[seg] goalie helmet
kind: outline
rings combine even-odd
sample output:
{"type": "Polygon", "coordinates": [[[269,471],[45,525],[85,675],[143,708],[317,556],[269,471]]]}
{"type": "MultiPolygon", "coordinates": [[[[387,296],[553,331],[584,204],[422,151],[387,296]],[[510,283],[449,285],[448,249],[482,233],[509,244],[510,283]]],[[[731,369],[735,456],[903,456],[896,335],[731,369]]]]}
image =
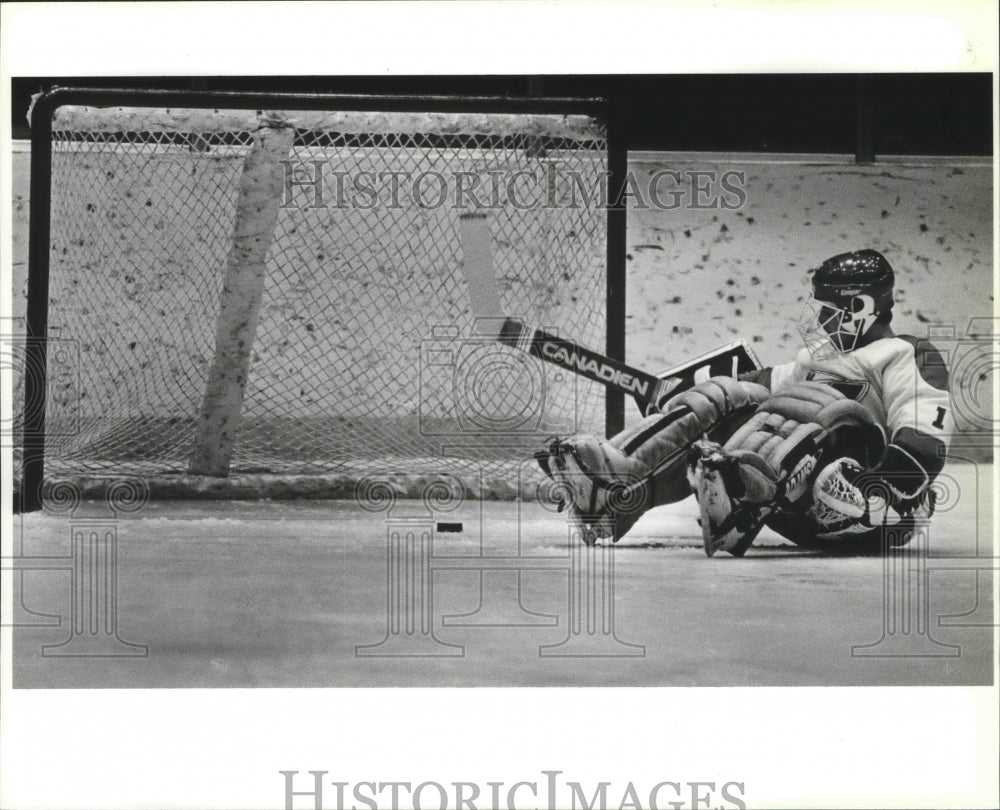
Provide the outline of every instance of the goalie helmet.
{"type": "Polygon", "coordinates": [[[893,303],[894,273],[889,263],[881,253],[870,249],[836,255],[826,261],[814,272],[812,280],[813,296],[800,325],[800,331],[814,359],[850,352],[864,344],[864,337],[879,320],[891,310],[893,303]]]}

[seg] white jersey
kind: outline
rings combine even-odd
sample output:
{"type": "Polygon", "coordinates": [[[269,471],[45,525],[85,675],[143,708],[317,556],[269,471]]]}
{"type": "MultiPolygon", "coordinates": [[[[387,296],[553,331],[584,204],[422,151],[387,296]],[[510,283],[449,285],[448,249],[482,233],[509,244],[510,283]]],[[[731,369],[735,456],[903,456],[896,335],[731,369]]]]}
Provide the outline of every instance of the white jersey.
{"type": "Polygon", "coordinates": [[[941,469],[953,427],[947,372],[942,356],[929,341],[906,336],[895,336],[877,340],[854,351],[814,361],[807,349],[802,349],[794,361],[771,368],[767,384],[774,393],[789,383],[810,380],[829,384],[867,408],[885,428],[890,447],[878,468],[900,499],[911,499],[920,495],[941,469]]]}

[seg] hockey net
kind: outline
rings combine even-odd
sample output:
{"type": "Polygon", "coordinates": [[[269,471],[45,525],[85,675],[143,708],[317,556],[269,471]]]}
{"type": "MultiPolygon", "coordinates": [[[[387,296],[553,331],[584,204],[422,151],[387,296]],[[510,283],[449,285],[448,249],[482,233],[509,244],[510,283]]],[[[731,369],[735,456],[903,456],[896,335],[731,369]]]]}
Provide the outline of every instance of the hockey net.
{"type": "MultiPolygon", "coordinates": [[[[440,471],[513,483],[533,449],[553,433],[603,432],[603,389],[475,336],[458,217],[472,209],[486,214],[495,274],[504,311],[601,350],[605,342],[607,213],[593,198],[607,178],[606,136],[601,122],[585,116],[431,113],[62,107],[53,117],[45,470],[51,477],[127,474],[181,478],[191,474],[200,441],[199,420],[218,360],[221,298],[240,228],[240,192],[263,131],[293,133],[277,154],[282,183],[255,192],[277,211],[263,266],[263,283],[235,427],[225,427],[232,447],[227,476],[359,478],[369,474],[418,475],[440,471]]],[[[24,391],[16,379],[14,405],[20,407],[24,391]]]]}

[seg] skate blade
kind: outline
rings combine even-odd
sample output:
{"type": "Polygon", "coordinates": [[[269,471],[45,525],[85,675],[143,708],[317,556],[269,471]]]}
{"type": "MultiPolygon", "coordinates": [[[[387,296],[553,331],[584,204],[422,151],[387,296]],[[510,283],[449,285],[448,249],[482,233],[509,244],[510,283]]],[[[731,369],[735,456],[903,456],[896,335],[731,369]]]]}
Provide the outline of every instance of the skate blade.
{"type": "Polygon", "coordinates": [[[724,534],[718,534],[719,529],[732,512],[732,506],[719,473],[699,465],[693,475],[700,514],[699,522],[701,527],[704,551],[709,558],[719,551],[732,547],[740,540],[740,531],[732,529],[724,534]]]}

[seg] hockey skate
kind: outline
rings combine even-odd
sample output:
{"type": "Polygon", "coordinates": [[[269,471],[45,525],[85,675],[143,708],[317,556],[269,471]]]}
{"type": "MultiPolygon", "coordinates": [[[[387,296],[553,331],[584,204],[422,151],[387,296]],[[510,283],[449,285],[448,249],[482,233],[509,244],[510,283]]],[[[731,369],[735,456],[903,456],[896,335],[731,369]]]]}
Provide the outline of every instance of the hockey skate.
{"type": "Polygon", "coordinates": [[[585,544],[593,545],[599,540],[611,538],[614,543],[634,524],[643,511],[645,496],[644,480],[635,464],[612,445],[593,437],[581,435],[552,441],[547,450],[536,453],[535,457],[543,471],[556,483],[554,495],[559,500],[559,511],[566,511],[571,523],[585,544]]]}
{"type": "Polygon", "coordinates": [[[703,545],[706,555],[711,557],[719,551],[726,551],[735,556],[742,556],[752,544],[763,524],[756,510],[739,505],[731,494],[744,489],[736,459],[724,453],[721,446],[714,442],[703,440],[691,446],[688,461],[688,480],[699,506],[703,545]]]}

